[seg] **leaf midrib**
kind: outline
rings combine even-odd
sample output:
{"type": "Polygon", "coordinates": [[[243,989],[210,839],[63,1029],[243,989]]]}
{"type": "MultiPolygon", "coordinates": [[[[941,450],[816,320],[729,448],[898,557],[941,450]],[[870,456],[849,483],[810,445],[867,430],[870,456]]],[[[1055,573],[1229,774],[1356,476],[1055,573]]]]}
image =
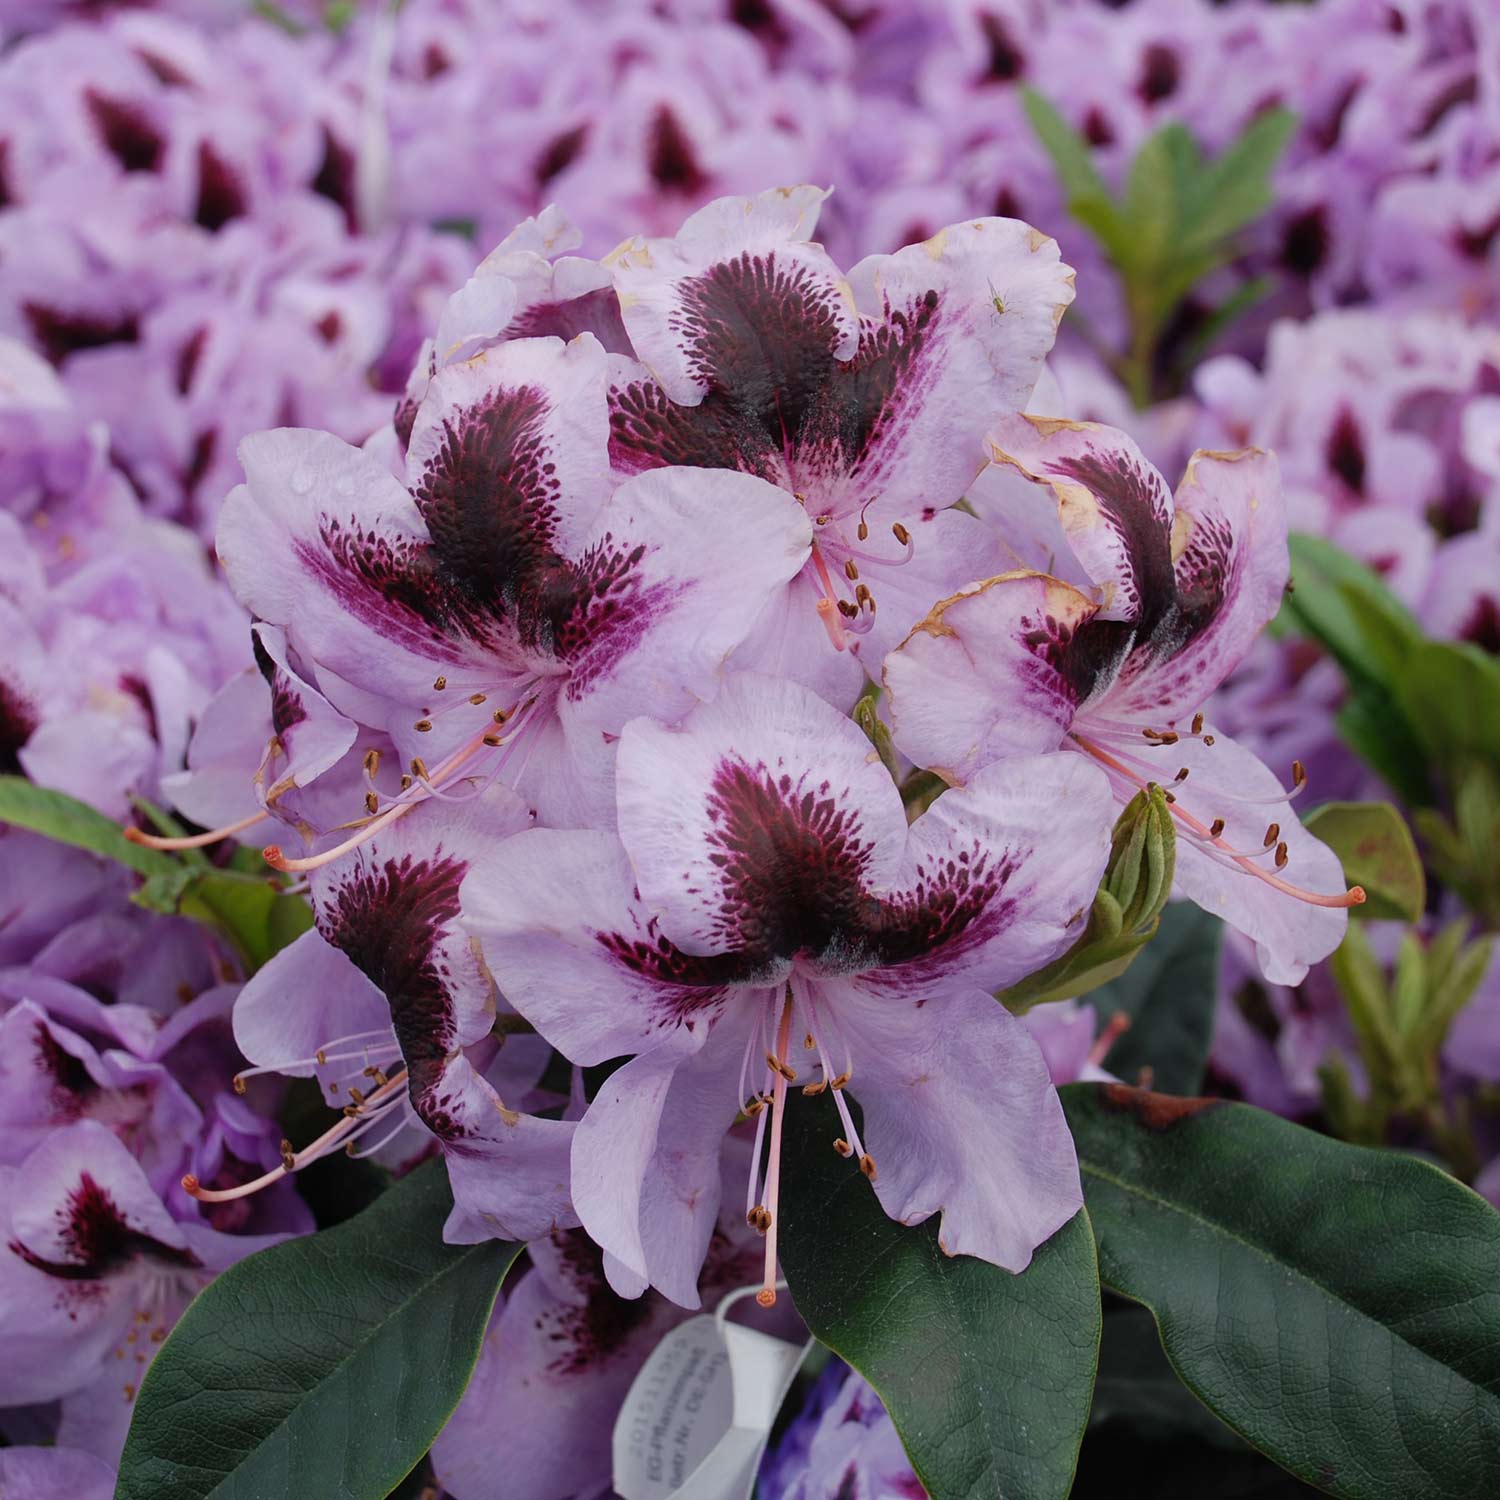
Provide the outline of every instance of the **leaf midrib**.
{"type": "MultiPolygon", "coordinates": [[[[1279,1259],[1220,1221],[1204,1215],[1118,1177],[1089,1162],[1080,1153],[1079,1162],[1082,1172],[1109,1183],[1122,1191],[1223,1235],[1276,1268],[1288,1272],[1350,1311],[1363,1322],[1383,1331],[1424,1359],[1433,1363],[1500,1406],[1500,1398],[1445,1361],[1416,1344],[1395,1328],[1381,1321],[1321,1281],[1295,1262],[1279,1259]]],[[[1133,1293],[1117,1288],[1125,1295],[1135,1297],[1133,1293]]]]}

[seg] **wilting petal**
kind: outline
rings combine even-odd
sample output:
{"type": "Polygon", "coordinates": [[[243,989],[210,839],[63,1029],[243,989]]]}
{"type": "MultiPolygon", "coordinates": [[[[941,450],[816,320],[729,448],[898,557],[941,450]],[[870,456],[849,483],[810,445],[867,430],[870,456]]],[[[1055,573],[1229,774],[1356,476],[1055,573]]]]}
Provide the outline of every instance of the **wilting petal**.
{"type": "Polygon", "coordinates": [[[1130,718],[1139,715],[1171,720],[1195,712],[1241,660],[1279,608],[1289,576],[1285,504],[1275,457],[1255,449],[1234,453],[1196,452],[1178,489],[1172,537],[1176,587],[1176,610],[1149,646],[1156,654],[1155,664],[1134,674],[1119,694],[1110,694],[1110,713],[1130,718]]]}
{"type": "Polygon", "coordinates": [[[1029,571],[1045,573],[1086,592],[1092,592],[1092,581],[1073,551],[1053,492],[1031,479],[1011,463],[990,461],[966,492],[965,499],[978,518],[992,530],[1001,561],[997,571],[1029,571]]]}
{"type": "MultiPolygon", "coordinates": [[[[1171,745],[1140,748],[1141,776],[1174,788],[1175,809],[1210,827],[1217,818],[1225,820],[1220,842],[1232,850],[1252,855],[1258,868],[1301,889],[1322,896],[1339,896],[1347,889],[1338,856],[1303,827],[1279,780],[1257,757],[1209,725],[1203,739],[1185,738],[1171,745]],[[1288,859],[1278,870],[1272,857],[1279,842],[1286,843],[1288,859]],[[1188,779],[1173,785],[1179,769],[1188,768],[1188,779]],[[1274,823],[1277,835],[1266,841],[1274,823]]],[[[1176,843],[1176,890],[1255,940],[1257,958],[1266,979],[1275,984],[1299,984],[1311,965],[1330,954],[1342,940],[1348,922],[1347,910],[1306,903],[1262,880],[1221,855],[1208,852],[1202,839],[1180,830],[1176,843]]]]}
{"type": "Polygon", "coordinates": [[[808,376],[820,377],[830,361],[848,359],[857,344],[856,318],[847,285],[821,246],[810,241],[826,191],[807,186],[767,191],[753,198],[721,198],[688,217],[674,240],[630,240],[606,259],[614,275],[625,325],[634,347],[672,401],[693,407],[714,389],[728,394],[735,409],[767,432],[778,401],[796,407],[808,394],[802,387],[808,376]]]}
{"type": "Polygon", "coordinates": [[[884,663],[894,741],[910,759],[960,785],[991,760],[1057,748],[1066,734],[1100,667],[1110,670],[1129,637],[1114,638],[1119,626],[1093,626],[1097,605],[1073,587],[1041,574],[1020,573],[1000,576],[938,604],[884,663]],[[1101,661],[1095,643],[1114,648],[1101,661]]]}
{"type": "Polygon", "coordinates": [[[1064,532],[1084,571],[1102,593],[1101,618],[1132,622],[1145,637],[1175,597],[1171,536],[1174,503],[1166,483],[1129,437],[1116,429],[1093,423],[1018,415],[1002,418],[989,433],[995,463],[1011,465],[1018,473],[1052,492],[1064,532]]]}
{"type": "Polygon", "coordinates": [[[858,928],[861,894],[890,885],[899,866],[907,830],[899,793],[860,730],[847,718],[795,684],[744,675],[727,682],[713,703],[700,706],[676,729],[643,719],[633,721],[622,735],[617,772],[620,833],[632,859],[646,907],[659,915],[664,933],[686,951],[703,954],[738,952],[772,972],[801,951],[842,945],[858,928]]]}
{"type": "Polygon", "coordinates": [[[861,339],[846,382],[849,414],[869,428],[866,442],[842,459],[851,485],[866,495],[886,497],[869,514],[905,519],[929,507],[944,508],[960,497],[985,463],[984,430],[999,414],[1024,409],[1054,340],[1057,324],[1073,296],[1071,269],[1061,263],[1056,242],[1015,219],[986,218],[950,225],[922,244],[865,259],[852,269],[848,278],[862,320],[861,339]]]}
{"type": "Polygon", "coordinates": [[[918,995],[898,1001],[886,991],[867,989],[862,980],[823,983],[831,1006],[847,1036],[856,1062],[850,1090],[864,1111],[864,1143],[877,1164],[874,1189],[889,1216],[913,1225],[941,1212],[940,1245],[950,1255],[971,1254],[1017,1272],[1026,1268],[1035,1249],[1078,1211],[1082,1196],[1073,1144],[1043,1056],[1023,1025],[987,993],[974,989],[946,992],[927,1003],[918,995]]]}
{"type": "Polygon", "coordinates": [[[867,973],[862,982],[870,990],[884,988],[920,1000],[955,979],[996,991],[1048,964],[1081,934],[1107,862],[1116,807],[1107,776],[1078,755],[1051,754],[1000,761],[980,769],[963,788],[941,795],[912,825],[901,873],[881,899],[881,922],[872,942],[882,966],[867,973]]]}
{"type": "Polygon", "coordinates": [[[433,356],[438,367],[452,363],[473,352],[475,346],[497,339],[512,321],[517,305],[517,289],[513,281],[500,270],[491,257],[480,264],[466,283],[449,297],[439,318],[433,342],[433,356]]]}
{"type": "Polygon", "coordinates": [[[683,954],[661,934],[657,920],[636,891],[636,877],[622,845],[612,833],[536,829],[517,836],[477,864],[462,888],[463,923],[480,940],[484,956],[510,1003],[573,1062],[589,1066],[654,1047],[680,1029],[694,1036],[718,1015],[737,972],[719,961],[683,954]]]}
{"type": "Polygon", "coordinates": [[[455,1215],[461,1215],[470,1232],[445,1237],[471,1243],[473,1226],[482,1225],[490,1237],[527,1241],[577,1223],[569,1194],[569,1155],[575,1124],[543,1119],[510,1108],[461,1055],[449,1059],[413,1100],[417,1114],[442,1145],[455,1202],[455,1215]]]}
{"type": "Polygon", "coordinates": [[[237,596],[256,616],[289,627],[298,647],[323,666],[356,685],[407,703],[421,700],[441,673],[487,685],[495,673],[482,644],[460,630],[420,512],[407,490],[373,459],[326,433],[280,428],[245,439],[240,449],[248,480],[226,498],[217,535],[219,554],[237,596]]]}

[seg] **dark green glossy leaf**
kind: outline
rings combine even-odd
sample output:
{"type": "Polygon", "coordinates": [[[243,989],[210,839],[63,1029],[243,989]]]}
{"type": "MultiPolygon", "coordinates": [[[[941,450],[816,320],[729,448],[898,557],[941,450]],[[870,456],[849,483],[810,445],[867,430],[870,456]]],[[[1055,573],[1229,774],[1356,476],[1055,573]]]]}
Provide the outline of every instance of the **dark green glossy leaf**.
{"type": "Polygon", "coordinates": [[[1334,717],[1340,738],[1408,804],[1417,807],[1430,803],[1433,795],[1426,756],[1413,730],[1401,714],[1389,689],[1382,685],[1372,687],[1352,685],[1349,698],[1334,717]]]}
{"type": "Polygon", "coordinates": [[[1105,1285],[1153,1309],[1168,1356],[1184,1382],[1226,1423],[1297,1476],[1350,1500],[1452,1500],[1500,1493],[1500,1218],[1482,1199],[1437,1169],[1403,1154],[1344,1145],[1244,1105],[1170,1098],[1117,1086],[1072,1085],[1062,1092],[1078,1149],[1105,1285]]]}
{"type": "Polygon", "coordinates": [[[1391,919],[1414,922],[1424,913],[1426,898],[1425,876],[1412,833],[1396,808],[1388,803],[1362,803],[1341,802],[1324,804],[1309,814],[1304,825],[1339,856],[1347,882],[1360,884],[1366,892],[1367,902],[1353,913],[1368,919],[1391,919]]]}
{"type": "Polygon", "coordinates": [[[1162,912],[1156,934],[1121,976],[1088,994],[1087,999],[1106,1023],[1118,1011],[1130,1016],[1131,1026],[1112,1046],[1104,1066],[1122,1078],[1135,1079],[1142,1068],[1150,1068],[1154,1086],[1166,1093],[1193,1094],[1201,1087],[1212,1037],[1223,923],[1189,902],[1172,902],[1162,912]]]}
{"type": "Polygon", "coordinates": [[[1131,1305],[1118,1305],[1105,1311],[1091,1427],[1114,1421],[1128,1422],[1134,1432],[1151,1439],[1188,1436],[1226,1450],[1247,1451],[1242,1440],[1212,1414],[1182,1383],[1163,1352],[1155,1321],[1148,1309],[1131,1305]]]}
{"type": "Polygon", "coordinates": [[[1079,1214],[1038,1251],[1027,1271],[1018,1277],[971,1257],[946,1257],[937,1244],[937,1218],[908,1229],[885,1216],[869,1183],[830,1147],[841,1131],[831,1098],[797,1099],[788,1113],[783,1163],[781,1261],[797,1306],[814,1334],[868,1378],[885,1402],[931,1500],[1062,1500],[1068,1494],[1090,1405],[1100,1331],[1100,1304],[1092,1238],[1085,1215],[1079,1214]]]}
{"type": "Polygon", "coordinates": [[[294,1496],[333,1500],[376,1500],[387,1495],[418,1463],[456,1405],[472,1372],[496,1295],[521,1246],[493,1241],[473,1246],[445,1246],[440,1233],[451,1204],[444,1168],[434,1161],[389,1188],[366,1210],[338,1227],[266,1250],[227,1270],[194,1301],[153,1362],[144,1381],[121,1463],[116,1500],[264,1500],[294,1496]]]}

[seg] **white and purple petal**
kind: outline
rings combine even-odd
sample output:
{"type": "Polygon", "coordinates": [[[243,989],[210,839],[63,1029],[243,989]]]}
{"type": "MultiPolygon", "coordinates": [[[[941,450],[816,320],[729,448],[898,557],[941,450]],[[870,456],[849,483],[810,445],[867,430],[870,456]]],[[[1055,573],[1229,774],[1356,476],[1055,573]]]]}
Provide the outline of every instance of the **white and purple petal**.
{"type": "Polygon", "coordinates": [[[891,885],[899,866],[907,828],[899,793],[862,732],[850,720],[796,684],[746,675],[729,680],[713,703],[700,706],[676,728],[639,718],[627,726],[621,741],[617,776],[620,835],[631,857],[646,907],[659,917],[663,931],[682,949],[701,954],[737,953],[771,977],[800,953],[844,957],[866,891],[891,885]]]}

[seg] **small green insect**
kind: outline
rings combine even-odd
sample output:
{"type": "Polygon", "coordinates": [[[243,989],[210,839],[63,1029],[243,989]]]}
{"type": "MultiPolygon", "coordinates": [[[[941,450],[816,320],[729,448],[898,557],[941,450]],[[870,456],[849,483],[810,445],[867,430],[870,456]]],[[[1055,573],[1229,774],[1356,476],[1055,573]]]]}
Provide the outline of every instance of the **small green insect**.
{"type": "Polygon", "coordinates": [[[992,279],[988,284],[990,295],[990,300],[997,316],[1005,314],[1005,305],[1003,299],[994,286],[992,279]]]}

